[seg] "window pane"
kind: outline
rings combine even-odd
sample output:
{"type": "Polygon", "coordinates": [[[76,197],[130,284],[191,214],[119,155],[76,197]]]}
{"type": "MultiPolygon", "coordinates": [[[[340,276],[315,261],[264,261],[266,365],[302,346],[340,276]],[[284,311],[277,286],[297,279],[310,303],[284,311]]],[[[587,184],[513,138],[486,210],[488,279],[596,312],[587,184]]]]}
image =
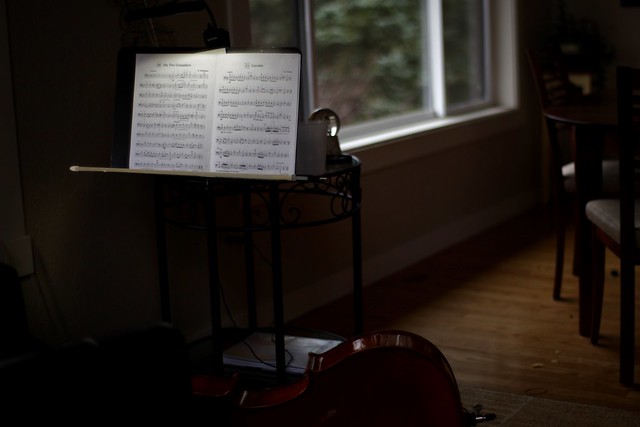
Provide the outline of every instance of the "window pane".
{"type": "Polygon", "coordinates": [[[314,0],[313,5],[314,33],[315,91],[316,107],[327,107],[336,111],[344,124],[352,124],[405,113],[422,109],[421,69],[422,59],[421,2],[416,0],[397,0],[392,2],[385,0],[314,0]]]}
{"type": "Polygon", "coordinates": [[[485,100],[484,50],[484,31],[483,26],[484,16],[483,1],[475,0],[443,0],[443,20],[446,92],[448,107],[462,106],[485,100]]]}
{"type": "Polygon", "coordinates": [[[296,11],[294,9],[294,3],[290,0],[250,0],[250,21],[252,42],[253,46],[265,47],[270,46],[276,47],[297,46],[296,36],[298,27],[296,11]]]}
{"type": "MultiPolygon", "coordinates": [[[[310,98],[315,105],[304,105],[307,112],[319,107],[333,108],[339,115],[343,125],[364,123],[415,112],[432,113],[430,102],[431,90],[431,71],[426,57],[429,31],[425,0],[309,0],[312,27],[303,29],[311,40],[312,52],[306,52],[298,37],[303,22],[299,21],[298,8],[307,3],[300,0],[249,0],[253,46],[299,46],[305,55],[313,55],[314,70],[305,70],[310,73],[308,90],[314,93],[309,97],[303,95],[303,102],[310,98]]],[[[485,0],[441,0],[443,24],[444,83],[448,110],[450,111],[486,102],[485,37],[485,0]]]]}

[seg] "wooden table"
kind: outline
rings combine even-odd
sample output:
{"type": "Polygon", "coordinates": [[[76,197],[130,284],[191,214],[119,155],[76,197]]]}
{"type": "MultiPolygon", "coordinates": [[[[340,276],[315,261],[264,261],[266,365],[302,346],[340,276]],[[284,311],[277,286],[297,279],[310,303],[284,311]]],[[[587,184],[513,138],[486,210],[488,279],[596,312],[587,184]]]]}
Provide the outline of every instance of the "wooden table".
{"type": "Polygon", "coordinates": [[[557,122],[564,123],[572,127],[571,147],[575,166],[576,192],[576,232],[575,255],[579,268],[579,331],[582,336],[590,336],[592,300],[592,284],[590,278],[590,223],[585,214],[585,207],[588,201],[600,196],[602,186],[602,164],[605,136],[609,133],[614,132],[617,126],[617,112],[615,95],[605,94],[587,98],[582,102],[573,104],[557,105],[547,107],[544,112],[548,125],[553,125],[557,122]]]}

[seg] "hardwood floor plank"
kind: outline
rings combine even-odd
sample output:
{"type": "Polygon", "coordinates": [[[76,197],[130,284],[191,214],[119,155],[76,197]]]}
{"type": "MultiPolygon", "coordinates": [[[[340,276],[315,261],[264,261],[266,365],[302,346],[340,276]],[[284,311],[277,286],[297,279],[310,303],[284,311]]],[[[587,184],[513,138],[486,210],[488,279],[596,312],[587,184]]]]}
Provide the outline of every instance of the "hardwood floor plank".
{"type": "MultiPolygon", "coordinates": [[[[548,213],[535,211],[499,226],[365,288],[364,299],[366,330],[401,329],[416,333],[428,339],[441,349],[449,361],[460,384],[490,390],[542,396],[555,399],[640,411],[640,389],[623,387],[618,381],[619,278],[614,275],[606,277],[602,325],[602,339],[597,347],[578,334],[578,280],[570,273],[572,258],[571,229],[568,234],[562,300],[554,301],[551,297],[555,256],[555,239],[548,213]]],[[[343,336],[351,336],[351,298],[346,297],[296,319],[291,326],[324,330],[343,336]]],[[[616,256],[607,253],[607,271],[616,271],[618,263],[616,256]]],[[[635,371],[640,375],[640,365],[635,371]]],[[[639,348],[636,359],[640,358],[639,348]]]]}

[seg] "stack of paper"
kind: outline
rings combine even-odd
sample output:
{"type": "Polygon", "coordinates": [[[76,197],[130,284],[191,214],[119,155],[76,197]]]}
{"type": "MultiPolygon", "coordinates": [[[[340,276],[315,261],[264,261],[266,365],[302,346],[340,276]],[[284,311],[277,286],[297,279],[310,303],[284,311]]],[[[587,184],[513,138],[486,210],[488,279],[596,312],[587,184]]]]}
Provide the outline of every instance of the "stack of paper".
{"type": "MultiPolygon", "coordinates": [[[[226,365],[255,368],[270,371],[276,371],[276,357],[275,334],[263,332],[255,332],[248,337],[224,351],[223,360],[226,365]]],[[[305,372],[307,365],[309,352],[324,353],[342,342],[338,340],[334,340],[284,335],[286,372],[300,374],[305,372]]]]}

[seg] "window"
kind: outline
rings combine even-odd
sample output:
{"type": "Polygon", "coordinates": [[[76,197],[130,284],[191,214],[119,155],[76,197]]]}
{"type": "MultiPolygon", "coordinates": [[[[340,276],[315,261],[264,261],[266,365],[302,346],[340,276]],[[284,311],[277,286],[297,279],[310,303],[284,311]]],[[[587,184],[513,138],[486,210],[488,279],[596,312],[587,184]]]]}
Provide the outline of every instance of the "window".
{"type": "MultiPolygon", "coordinates": [[[[363,133],[422,122],[488,108],[499,103],[493,85],[499,78],[499,71],[491,69],[492,48],[496,42],[492,36],[492,6],[509,4],[511,0],[349,0],[248,0],[251,42],[255,46],[297,46],[304,52],[302,113],[307,115],[318,107],[332,108],[339,114],[343,126],[363,133]]],[[[514,17],[502,11],[500,16],[514,17]]]]}

